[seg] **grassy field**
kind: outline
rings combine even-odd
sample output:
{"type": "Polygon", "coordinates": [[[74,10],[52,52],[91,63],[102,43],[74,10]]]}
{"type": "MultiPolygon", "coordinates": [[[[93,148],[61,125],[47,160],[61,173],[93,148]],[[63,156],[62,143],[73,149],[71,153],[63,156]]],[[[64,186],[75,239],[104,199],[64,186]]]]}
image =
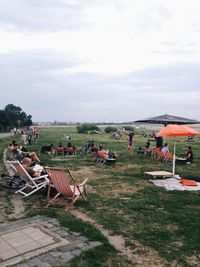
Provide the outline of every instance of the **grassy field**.
{"type": "MultiPolygon", "coordinates": [[[[144,262],[135,266],[154,266],[154,257],[160,258],[160,266],[200,266],[200,192],[169,192],[150,183],[148,177],[144,175],[144,171],[157,170],[172,171],[171,163],[164,163],[153,158],[140,156],[135,152],[139,146],[144,146],[148,139],[141,136],[138,129],[134,140],[135,149],[129,153],[126,152],[127,139],[117,140],[111,139],[109,134],[89,135],[78,134],[74,127],[43,127],[40,132],[40,138],[38,144],[29,146],[29,150],[39,152],[42,145],[52,144],[57,145],[61,142],[65,145],[67,144],[66,135],[71,134],[73,144],[79,149],[87,139],[93,139],[98,144],[103,144],[107,148],[120,154],[115,166],[104,166],[93,163],[91,155],[70,157],[41,155],[41,159],[46,165],[51,166],[69,167],[77,179],[89,178],[88,199],[87,204],[79,200],[75,205],[78,210],[84,213],[108,230],[113,235],[119,235],[124,238],[126,246],[133,250],[135,254],[144,259],[144,262]]],[[[26,208],[26,217],[39,213],[57,217],[66,227],[73,227],[94,239],[100,240],[105,244],[100,248],[86,253],[72,262],[70,266],[134,266],[134,263],[130,263],[115,250],[94,226],[84,223],[65,212],[63,207],[57,206],[45,210],[45,196],[41,193],[24,200],[26,208]]],[[[187,175],[200,175],[200,152],[199,147],[200,141],[198,137],[195,141],[191,143],[194,152],[195,162],[190,165],[177,165],[176,173],[183,177],[187,175]]],[[[177,140],[177,155],[182,156],[183,150],[188,144],[183,137],[177,140]]],[[[0,153],[2,153],[9,139],[0,140],[1,144],[0,153]]],[[[174,139],[167,139],[172,152],[174,139]]],[[[1,164],[1,172],[4,169],[1,164]]],[[[5,199],[12,195],[8,194],[5,199]]]]}

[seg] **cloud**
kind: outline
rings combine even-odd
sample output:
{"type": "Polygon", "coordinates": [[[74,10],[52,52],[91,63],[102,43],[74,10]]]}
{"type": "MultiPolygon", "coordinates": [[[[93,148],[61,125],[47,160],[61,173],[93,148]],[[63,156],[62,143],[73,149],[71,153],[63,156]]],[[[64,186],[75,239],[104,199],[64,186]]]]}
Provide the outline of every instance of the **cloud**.
{"type": "MultiPolygon", "coordinates": [[[[0,3],[0,22],[1,26],[7,30],[12,30],[23,31],[27,32],[31,31],[36,32],[46,32],[59,31],[69,29],[71,30],[76,29],[80,29],[89,25],[85,17],[83,5],[80,4],[80,1],[48,0],[28,0],[30,1],[22,0],[17,0],[13,1],[9,0],[2,0],[0,3]]],[[[88,3],[92,1],[88,1],[88,3]]]]}
{"type": "Polygon", "coordinates": [[[15,53],[7,55],[0,55],[0,86],[2,89],[0,105],[2,109],[7,103],[12,103],[20,106],[28,113],[32,114],[35,121],[55,120],[78,121],[128,121],[163,113],[169,113],[196,118],[196,110],[199,106],[200,94],[198,86],[200,82],[199,73],[200,64],[188,63],[171,65],[161,68],[148,69],[129,73],[125,75],[107,75],[91,73],[70,73],[71,68],[82,63],[77,59],[66,55],[53,53],[52,51],[29,51],[29,53],[15,53]]]}
{"type": "Polygon", "coordinates": [[[173,0],[164,1],[156,0],[98,0],[14,0],[0,0],[0,7],[0,83],[1,91],[0,107],[2,108],[8,103],[19,105],[28,113],[32,114],[34,120],[101,121],[128,121],[165,113],[195,118],[199,107],[200,93],[199,95],[200,41],[197,33],[200,23],[200,18],[198,13],[199,1],[173,0]]]}

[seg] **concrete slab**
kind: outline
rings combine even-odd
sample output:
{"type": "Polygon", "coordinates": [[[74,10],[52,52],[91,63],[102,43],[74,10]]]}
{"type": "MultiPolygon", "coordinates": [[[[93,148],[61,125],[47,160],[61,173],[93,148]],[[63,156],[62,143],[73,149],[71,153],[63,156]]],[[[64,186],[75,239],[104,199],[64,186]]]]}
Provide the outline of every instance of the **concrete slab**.
{"type": "Polygon", "coordinates": [[[42,253],[55,248],[61,245],[67,245],[69,242],[58,235],[43,227],[44,226],[33,225],[27,226],[21,226],[21,229],[11,231],[10,229],[7,233],[0,233],[0,266],[4,267],[5,266],[9,266],[17,263],[21,261],[42,253]]]}
{"type": "Polygon", "coordinates": [[[68,228],[60,227],[58,221],[55,219],[48,218],[43,216],[35,216],[37,217],[27,218],[8,223],[0,224],[0,266],[3,267],[13,266],[22,267],[49,267],[62,266],[76,256],[79,255],[86,250],[102,244],[99,242],[91,242],[85,237],[71,231],[68,228]]]}

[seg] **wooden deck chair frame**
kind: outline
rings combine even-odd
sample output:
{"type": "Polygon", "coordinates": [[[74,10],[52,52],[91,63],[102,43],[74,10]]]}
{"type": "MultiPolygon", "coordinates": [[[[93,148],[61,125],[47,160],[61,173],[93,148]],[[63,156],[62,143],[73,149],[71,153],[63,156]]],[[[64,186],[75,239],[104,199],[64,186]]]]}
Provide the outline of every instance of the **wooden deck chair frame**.
{"type": "Polygon", "coordinates": [[[116,163],[116,159],[107,157],[105,157],[99,153],[101,151],[96,151],[97,156],[100,160],[99,163],[110,165],[114,163],[116,163]]]}
{"type": "Polygon", "coordinates": [[[18,161],[7,161],[15,172],[16,173],[19,175],[22,180],[26,183],[25,186],[15,192],[16,193],[20,193],[24,196],[22,197],[27,197],[33,194],[43,188],[47,186],[49,183],[48,175],[43,175],[39,177],[31,177],[20,162],[18,161]],[[26,193],[26,189],[32,190],[30,192],[26,193]]]}
{"type": "Polygon", "coordinates": [[[70,198],[71,199],[70,206],[74,206],[73,205],[80,196],[85,202],[86,200],[86,185],[88,178],[85,179],[81,184],[77,184],[72,174],[68,168],[66,169],[60,168],[46,167],[46,170],[49,176],[49,183],[47,196],[47,200],[48,202],[47,207],[56,200],[57,197],[61,195],[64,197],[70,198]],[[52,186],[56,189],[57,193],[51,200],[50,198],[50,194],[52,186]],[[73,183],[73,185],[69,185],[69,177],[70,177],[73,183]]]}
{"type": "Polygon", "coordinates": [[[102,161],[100,163],[105,164],[112,165],[110,164],[116,163],[116,159],[104,157],[99,154],[97,150],[97,154],[102,161]]]}
{"type": "Polygon", "coordinates": [[[93,151],[95,152],[92,152],[92,157],[93,155],[94,159],[93,161],[97,163],[105,164],[106,160],[99,155],[97,151],[93,151]]]}

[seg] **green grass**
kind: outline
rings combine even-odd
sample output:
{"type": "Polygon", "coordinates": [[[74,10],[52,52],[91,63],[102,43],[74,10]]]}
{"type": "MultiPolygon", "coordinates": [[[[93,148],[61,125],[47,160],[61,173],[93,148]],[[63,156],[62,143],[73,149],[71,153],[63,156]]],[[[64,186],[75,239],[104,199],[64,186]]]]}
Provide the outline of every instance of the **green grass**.
{"type": "MultiPolygon", "coordinates": [[[[97,144],[103,143],[106,147],[121,154],[115,166],[102,166],[93,163],[91,155],[83,156],[69,157],[60,161],[54,161],[54,157],[46,155],[41,155],[41,159],[46,165],[51,166],[69,167],[71,170],[75,171],[87,168],[93,172],[93,175],[89,182],[90,187],[87,204],[79,200],[75,206],[85,212],[99,223],[114,234],[120,234],[125,238],[127,246],[131,246],[134,239],[145,245],[157,251],[159,255],[168,261],[169,265],[175,260],[181,266],[196,266],[187,262],[187,257],[199,255],[200,249],[200,196],[199,192],[179,192],[177,191],[169,192],[150,183],[148,177],[144,176],[144,171],[157,170],[162,170],[171,171],[172,167],[170,163],[164,163],[152,158],[138,156],[135,151],[128,153],[126,151],[127,140],[115,140],[111,139],[109,134],[93,135],[89,136],[76,133],[76,129],[71,127],[48,127],[41,129],[39,143],[30,146],[29,150],[39,152],[42,145],[46,145],[50,143],[57,145],[60,141],[65,145],[68,143],[64,136],[69,133],[72,137],[72,144],[79,149],[87,139],[94,139],[97,144]]],[[[108,242],[104,238],[99,236],[98,230],[91,229],[90,227],[70,216],[61,217],[62,208],[57,208],[45,212],[47,216],[57,216],[61,222],[67,226],[71,225],[75,231],[81,231],[90,238],[96,238],[103,241],[104,245],[98,250],[90,251],[75,259],[70,266],[129,266],[125,259],[118,256],[117,252],[110,248],[108,242]],[[59,216],[57,212],[59,209],[59,216]]],[[[191,143],[194,152],[195,160],[193,164],[184,166],[176,165],[176,172],[182,177],[189,175],[200,175],[200,151],[199,149],[200,137],[195,142],[191,143]]],[[[26,200],[27,211],[33,211],[37,213],[44,212],[43,208],[45,203],[43,194],[38,194],[26,200]],[[34,204],[37,199],[39,206],[34,210],[34,204]]],[[[177,155],[182,156],[183,149],[189,144],[185,142],[185,138],[178,138],[182,142],[177,142],[177,155]]],[[[146,143],[147,139],[136,135],[135,140],[136,149],[146,143]]],[[[165,140],[170,144],[170,149],[172,152],[174,139],[165,140]]],[[[0,142],[5,146],[5,141],[0,142]]]]}

